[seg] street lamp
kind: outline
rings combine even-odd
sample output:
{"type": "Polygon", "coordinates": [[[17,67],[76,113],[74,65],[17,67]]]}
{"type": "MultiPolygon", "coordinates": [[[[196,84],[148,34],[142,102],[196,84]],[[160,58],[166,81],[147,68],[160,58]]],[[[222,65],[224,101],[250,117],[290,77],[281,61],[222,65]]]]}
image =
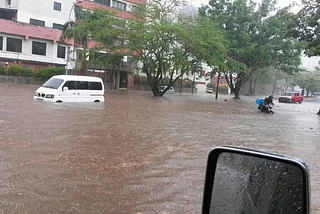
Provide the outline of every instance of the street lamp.
{"type": "MultiPolygon", "coordinates": [[[[71,8],[69,13],[68,24],[69,24],[68,28],[72,26],[70,26],[71,18],[71,14],[73,10],[74,10],[78,3],[82,3],[82,0],[77,1],[75,4],[74,2],[71,8]]],[[[70,46],[68,42],[67,53],[67,61],[66,72],[66,76],[68,73],[68,71],[70,59],[70,46]]],[[[75,41],[72,43],[74,43],[73,46],[73,61],[75,57],[75,55],[74,57],[75,47],[75,41]]],[[[74,41],[74,38],[73,39],[74,41]]]]}

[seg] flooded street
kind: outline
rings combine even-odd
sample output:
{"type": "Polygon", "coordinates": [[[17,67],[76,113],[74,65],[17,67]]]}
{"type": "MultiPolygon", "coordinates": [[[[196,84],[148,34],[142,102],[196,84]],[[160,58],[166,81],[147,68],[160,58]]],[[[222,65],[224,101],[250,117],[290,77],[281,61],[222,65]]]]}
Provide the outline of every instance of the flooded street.
{"type": "Polygon", "coordinates": [[[224,145],[236,146],[283,154],[302,159],[309,165],[311,176],[311,202],[313,214],[320,213],[320,117],[316,115],[320,105],[320,99],[311,99],[301,104],[288,104],[275,102],[274,115],[268,115],[258,112],[254,97],[244,97],[240,100],[233,100],[228,96],[222,97],[216,102],[213,94],[180,94],[166,95],[162,98],[154,98],[151,93],[134,91],[106,92],[106,103],[72,103],[44,103],[32,99],[36,86],[5,84],[1,83],[0,91],[0,213],[138,213],[201,213],[201,209],[207,156],[213,147],[224,145]]]}

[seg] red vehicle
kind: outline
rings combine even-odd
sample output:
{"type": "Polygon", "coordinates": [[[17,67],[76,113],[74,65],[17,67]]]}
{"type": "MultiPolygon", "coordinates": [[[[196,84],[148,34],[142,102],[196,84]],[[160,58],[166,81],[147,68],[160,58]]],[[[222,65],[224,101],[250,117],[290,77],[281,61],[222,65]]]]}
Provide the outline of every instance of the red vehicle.
{"type": "Polygon", "coordinates": [[[286,92],[281,96],[279,97],[278,102],[284,102],[295,103],[297,102],[302,103],[303,99],[303,95],[302,97],[299,92],[286,92]]]}

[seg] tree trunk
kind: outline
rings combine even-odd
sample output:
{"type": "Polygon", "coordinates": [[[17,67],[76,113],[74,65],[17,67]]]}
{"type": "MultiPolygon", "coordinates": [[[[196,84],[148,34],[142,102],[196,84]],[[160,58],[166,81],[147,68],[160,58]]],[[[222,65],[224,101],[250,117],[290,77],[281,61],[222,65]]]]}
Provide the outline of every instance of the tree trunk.
{"type": "Polygon", "coordinates": [[[119,69],[116,73],[115,89],[118,90],[120,85],[120,71],[119,69]]]}
{"type": "Polygon", "coordinates": [[[276,85],[277,79],[274,81],[272,93],[273,95],[275,92],[276,85]]]}
{"type": "Polygon", "coordinates": [[[216,89],[216,94],[215,99],[218,99],[219,87],[219,83],[221,74],[219,71],[218,75],[216,89]]]}
{"type": "Polygon", "coordinates": [[[235,95],[234,99],[240,99],[240,87],[235,87],[234,91],[234,95],[235,95]]]}
{"type": "Polygon", "coordinates": [[[307,90],[307,97],[309,97],[309,90],[307,90]]]}
{"type": "Polygon", "coordinates": [[[253,89],[253,76],[250,81],[250,83],[248,91],[248,95],[252,95],[253,89]]]}
{"type": "Polygon", "coordinates": [[[114,72],[112,74],[112,79],[111,90],[114,90],[115,88],[116,76],[114,72]]]}
{"type": "Polygon", "coordinates": [[[181,76],[180,89],[180,95],[182,93],[182,89],[183,79],[183,75],[181,76]]]}
{"type": "Polygon", "coordinates": [[[192,95],[194,93],[195,79],[195,74],[194,72],[193,78],[192,91],[192,95]]]}
{"type": "Polygon", "coordinates": [[[253,88],[252,95],[255,95],[256,86],[257,84],[256,85],[257,81],[257,78],[254,78],[254,82],[253,85],[254,83],[253,88]]]}

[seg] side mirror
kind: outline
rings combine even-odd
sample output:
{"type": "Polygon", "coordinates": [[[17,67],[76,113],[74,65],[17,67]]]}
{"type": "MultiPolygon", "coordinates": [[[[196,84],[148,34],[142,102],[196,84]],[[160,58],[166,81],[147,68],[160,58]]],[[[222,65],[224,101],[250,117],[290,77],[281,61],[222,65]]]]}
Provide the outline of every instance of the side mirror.
{"type": "Polygon", "coordinates": [[[310,210],[310,198],[309,171],[307,165],[300,160],[279,155],[250,150],[228,147],[219,147],[212,150],[208,157],[202,213],[205,214],[269,214],[309,214],[310,210]]]}
{"type": "Polygon", "coordinates": [[[68,91],[68,87],[63,87],[63,91],[68,91]]]}

